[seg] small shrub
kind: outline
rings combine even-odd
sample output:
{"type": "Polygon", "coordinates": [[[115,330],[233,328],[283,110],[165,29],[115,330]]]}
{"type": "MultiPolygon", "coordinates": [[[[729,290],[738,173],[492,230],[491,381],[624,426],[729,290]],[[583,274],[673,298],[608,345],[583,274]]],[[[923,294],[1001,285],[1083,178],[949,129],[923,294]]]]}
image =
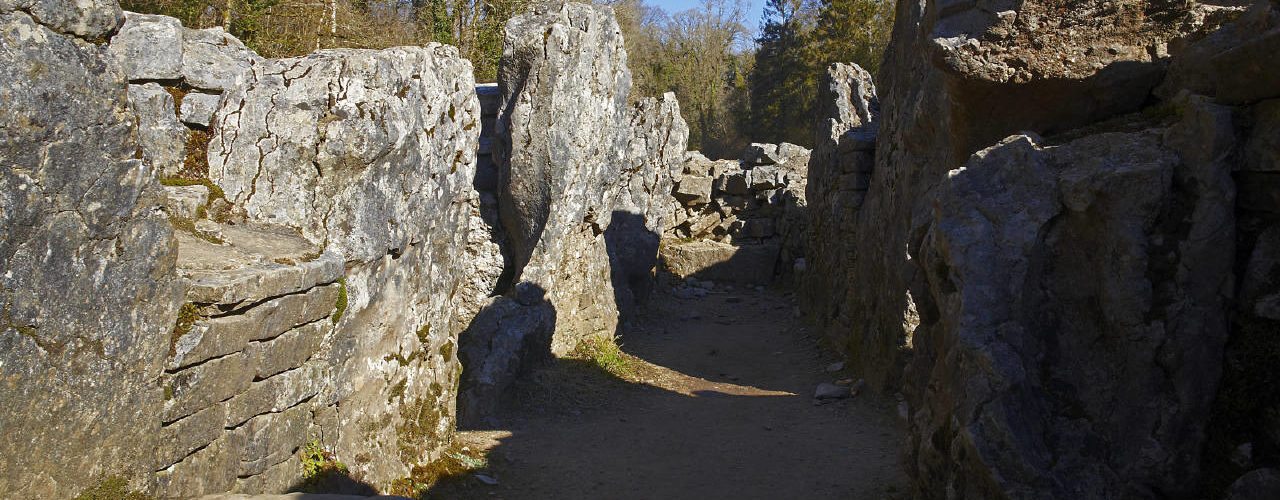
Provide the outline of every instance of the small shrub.
{"type": "Polygon", "coordinates": [[[334,479],[350,477],[350,473],[348,467],[337,459],[335,455],[322,447],[318,440],[312,439],[300,449],[299,454],[303,468],[302,482],[295,491],[308,492],[318,492],[324,489],[324,485],[331,483],[334,479]]]}

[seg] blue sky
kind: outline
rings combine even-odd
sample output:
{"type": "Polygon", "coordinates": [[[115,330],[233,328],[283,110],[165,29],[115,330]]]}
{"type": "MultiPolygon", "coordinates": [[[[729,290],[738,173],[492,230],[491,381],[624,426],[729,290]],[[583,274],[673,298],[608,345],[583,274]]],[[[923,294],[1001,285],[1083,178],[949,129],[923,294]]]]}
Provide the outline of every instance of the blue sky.
{"type": "MultiPolygon", "coordinates": [[[[746,19],[746,27],[753,36],[759,31],[760,24],[760,20],[762,16],[763,0],[744,0],[746,19]]],[[[658,6],[669,13],[673,13],[692,8],[698,7],[702,4],[700,0],[644,0],[647,4],[658,6]]]]}

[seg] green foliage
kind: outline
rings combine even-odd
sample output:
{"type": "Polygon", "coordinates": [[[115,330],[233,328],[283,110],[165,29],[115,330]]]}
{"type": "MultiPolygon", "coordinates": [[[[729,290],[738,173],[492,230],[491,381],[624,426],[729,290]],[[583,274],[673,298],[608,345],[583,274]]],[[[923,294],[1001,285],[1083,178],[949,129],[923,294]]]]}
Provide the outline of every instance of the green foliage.
{"type": "Polygon", "coordinates": [[[336,300],[334,313],[332,314],[331,319],[334,324],[338,323],[347,309],[348,303],[348,295],[347,286],[345,281],[345,277],[338,280],[340,286],[337,300],[336,300]]]}
{"type": "Polygon", "coordinates": [[[152,500],[153,497],[130,490],[126,479],[120,476],[110,476],[105,478],[96,485],[85,490],[75,497],[74,500],[152,500]]]}
{"type": "Polygon", "coordinates": [[[751,57],[742,46],[748,39],[745,26],[745,4],[740,0],[703,0],[699,7],[671,14],[646,4],[641,0],[602,0],[614,8],[623,33],[633,78],[632,98],[652,97],[673,91],[679,100],[682,114],[690,129],[689,147],[715,157],[734,156],[747,142],[737,117],[746,102],[745,76],[750,66],[751,57]]]}
{"type": "Polygon", "coordinates": [[[304,492],[323,492],[327,490],[325,485],[331,483],[336,478],[350,476],[348,467],[336,458],[334,454],[324,448],[317,439],[310,439],[299,451],[299,455],[303,468],[302,483],[293,490],[304,492]]]}
{"type": "Polygon", "coordinates": [[[887,0],[821,0],[815,3],[803,0],[767,0],[765,7],[765,22],[757,42],[756,63],[750,77],[750,121],[755,126],[753,139],[764,142],[788,142],[813,147],[812,132],[817,86],[827,66],[835,62],[856,63],[873,74],[877,73],[892,28],[894,3],[887,0]]]}
{"type": "Polygon", "coordinates": [[[198,29],[220,26],[265,57],[288,57],[304,55],[318,49],[344,47],[373,49],[438,42],[457,46],[463,56],[473,61],[478,81],[494,81],[503,43],[502,28],[509,19],[525,10],[533,0],[318,0],[122,0],[123,9],[139,12],[169,15],[182,21],[185,26],[198,29]]]}

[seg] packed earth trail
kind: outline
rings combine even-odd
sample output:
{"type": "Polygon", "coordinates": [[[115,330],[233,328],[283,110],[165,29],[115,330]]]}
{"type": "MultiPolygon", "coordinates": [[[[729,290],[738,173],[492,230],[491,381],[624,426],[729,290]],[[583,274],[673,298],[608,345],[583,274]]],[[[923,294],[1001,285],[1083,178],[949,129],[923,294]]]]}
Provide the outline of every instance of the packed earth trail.
{"type": "Polygon", "coordinates": [[[471,447],[488,448],[487,467],[477,473],[444,481],[428,495],[432,498],[855,498],[860,499],[894,497],[906,480],[896,462],[904,431],[895,414],[896,401],[864,393],[845,399],[817,401],[813,396],[819,383],[850,382],[847,374],[830,371],[834,360],[793,316],[791,294],[772,290],[716,288],[705,296],[681,299],[665,293],[657,293],[640,317],[623,325],[619,337],[623,353],[594,353],[595,360],[560,359],[532,374],[517,390],[511,403],[479,430],[465,430],[462,437],[471,447]]]}

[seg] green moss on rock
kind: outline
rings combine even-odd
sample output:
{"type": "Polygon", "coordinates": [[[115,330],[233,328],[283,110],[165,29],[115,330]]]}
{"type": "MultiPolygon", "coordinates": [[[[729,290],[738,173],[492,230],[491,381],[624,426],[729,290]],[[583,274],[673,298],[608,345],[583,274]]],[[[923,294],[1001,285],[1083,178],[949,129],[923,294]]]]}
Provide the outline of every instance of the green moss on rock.
{"type": "Polygon", "coordinates": [[[348,292],[345,277],[338,280],[340,287],[337,300],[336,300],[334,313],[331,318],[333,323],[336,324],[340,321],[348,305],[348,292]]]}
{"type": "Polygon", "coordinates": [[[126,479],[120,476],[114,475],[105,478],[96,485],[85,490],[75,497],[74,500],[153,500],[153,497],[134,491],[130,490],[126,479]]]}

